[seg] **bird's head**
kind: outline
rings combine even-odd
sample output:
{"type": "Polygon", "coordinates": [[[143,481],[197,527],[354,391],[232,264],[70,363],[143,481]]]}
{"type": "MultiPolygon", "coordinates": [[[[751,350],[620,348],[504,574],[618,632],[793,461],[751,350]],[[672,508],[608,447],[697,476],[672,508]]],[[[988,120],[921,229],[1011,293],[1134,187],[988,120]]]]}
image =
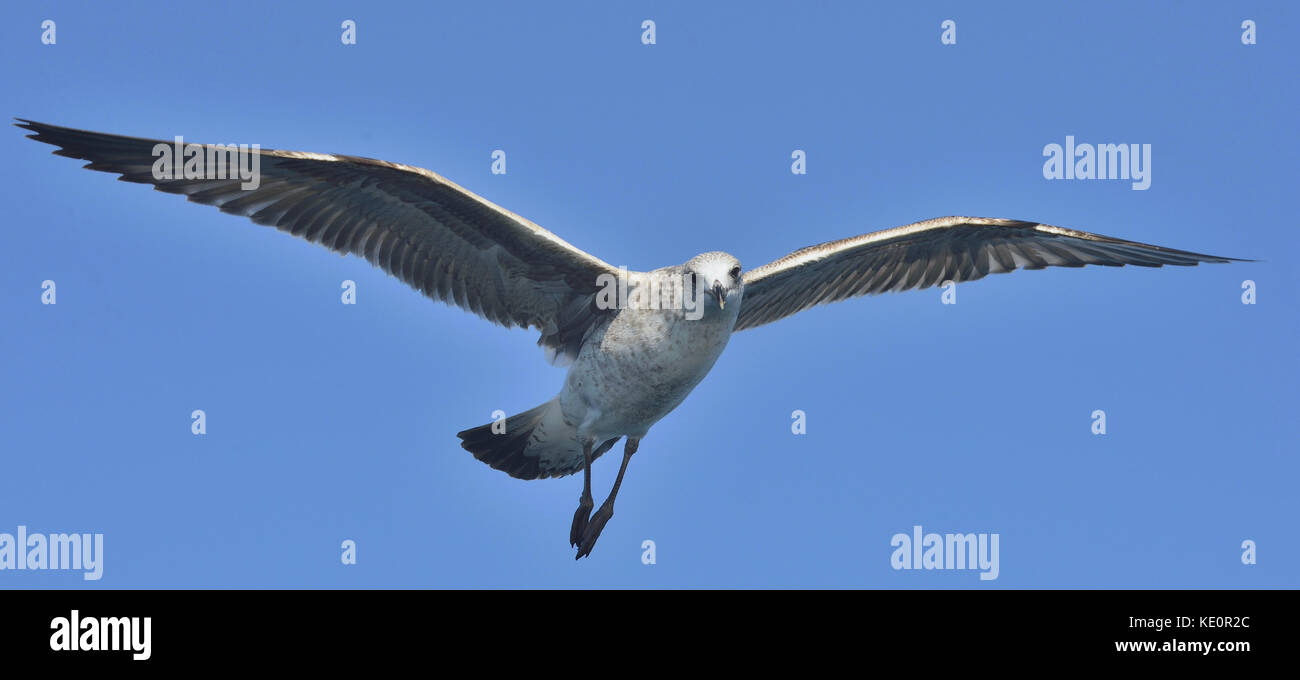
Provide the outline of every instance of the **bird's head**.
{"type": "Polygon", "coordinates": [[[737,305],[743,289],[741,264],[737,258],[724,252],[714,251],[698,255],[685,263],[686,272],[695,280],[695,299],[705,302],[707,308],[716,305],[718,309],[725,311],[728,305],[737,305]]]}

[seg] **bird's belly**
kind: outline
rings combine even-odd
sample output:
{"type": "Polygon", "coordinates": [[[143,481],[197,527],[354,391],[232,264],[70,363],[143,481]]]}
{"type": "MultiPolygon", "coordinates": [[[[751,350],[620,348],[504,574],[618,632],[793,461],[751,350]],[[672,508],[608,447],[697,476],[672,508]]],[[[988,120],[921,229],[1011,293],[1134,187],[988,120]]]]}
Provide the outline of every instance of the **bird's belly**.
{"type": "Polygon", "coordinates": [[[592,337],[580,352],[569,372],[561,402],[578,423],[586,421],[591,435],[599,439],[620,435],[641,436],[656,422],[679,405],[711,369],[725,347],[735,318],[689,320],[659,311],[624,310],[598,337],[592,337]]]}

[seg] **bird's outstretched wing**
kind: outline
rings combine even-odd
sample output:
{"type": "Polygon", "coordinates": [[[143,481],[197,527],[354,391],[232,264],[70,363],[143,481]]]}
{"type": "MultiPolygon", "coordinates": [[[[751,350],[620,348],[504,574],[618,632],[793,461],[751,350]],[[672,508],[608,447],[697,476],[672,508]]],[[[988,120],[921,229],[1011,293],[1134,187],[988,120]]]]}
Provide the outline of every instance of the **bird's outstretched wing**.
{"type": "Polygon", "coordinates": [[[1020,268],[1039,269],[1050,266],[1079,267],[1087,265],[1160,267],[1164,265],[1193,266],[1201,262],[1221,263],[1237,260],[1139,243],[1048,225],[1005,219],[965,217],[943,217],[801,249],[744,274],[744,291],[736,331],[769,323],[814,306],[858,296],[934,286],[948,281],[963,282],[1020,268]]]}
{"type": "Polygon", "coordinates": [[[155,146],[171,142],[97,133],[20,119],[17,125],[33,132],[30,138],[60,147],[54,154],[90,161],[85,168],[122,175],[119,180],[152,185],[160,191],[186,195],[190,201],[217,206],[224,212],[245,216],[260,224],[272,226],[344,254],[357,254],[429,297],[458,306],[504,326],[534,327],[542,332],[539,341],[553,360],[574,356],[587,330],[602,312],[593,303],[599,274],[619,274],[612,266],[576,248],[536,224],[490,202],[425,169],[359,157],[274,150],[249,150],[259,155],[260,183],[254,188],[242,189],[242,179],[155,179],[155,146]]]}

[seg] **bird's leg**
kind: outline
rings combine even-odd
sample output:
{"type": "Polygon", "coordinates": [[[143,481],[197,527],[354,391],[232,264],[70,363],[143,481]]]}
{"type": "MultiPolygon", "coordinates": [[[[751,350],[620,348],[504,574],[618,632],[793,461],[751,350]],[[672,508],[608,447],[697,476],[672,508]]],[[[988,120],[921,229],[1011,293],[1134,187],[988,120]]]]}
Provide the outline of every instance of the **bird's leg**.
{"type": "Polygon", "coordinates": [[[578,551],[575,559],[579,559],[590,554],[605,525],[613,515],[613,505],[630,459],[639,447],[639,440],[629,437],[626,441],[623,459],[617,477],[610,493],[605,501],[590,518],[589,522],[584,531],[578,551]]]}
{"type": "Polygon", "coordinates": [[[591,457],[592,441],[586,441],[583,446],[584,462],[584,487],[579,506],[575,513],[570,534],[571,545],[576,547],[582,539],[589,520],[594,503],[591,493],[591,457]]]}

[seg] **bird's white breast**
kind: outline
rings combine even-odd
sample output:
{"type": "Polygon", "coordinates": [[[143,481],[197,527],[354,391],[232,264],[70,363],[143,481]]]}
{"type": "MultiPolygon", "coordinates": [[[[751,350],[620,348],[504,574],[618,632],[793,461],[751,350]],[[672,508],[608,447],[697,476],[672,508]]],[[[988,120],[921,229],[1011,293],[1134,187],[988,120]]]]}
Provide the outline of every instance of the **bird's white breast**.
{"type": "Polygon", "coordinates": [[[560,399],[565,418],[579,427],[580,436],[589,436],[599,441],[621,435],[639,437],[652,425],[678,406],[711,369],[727,344],[736,320],[740,301],[738,294],[723,311],[710,299],[701,318],[693,319],[682,309],[622,309],[604,326],[591,334],[570,369],[560,399]]]}

